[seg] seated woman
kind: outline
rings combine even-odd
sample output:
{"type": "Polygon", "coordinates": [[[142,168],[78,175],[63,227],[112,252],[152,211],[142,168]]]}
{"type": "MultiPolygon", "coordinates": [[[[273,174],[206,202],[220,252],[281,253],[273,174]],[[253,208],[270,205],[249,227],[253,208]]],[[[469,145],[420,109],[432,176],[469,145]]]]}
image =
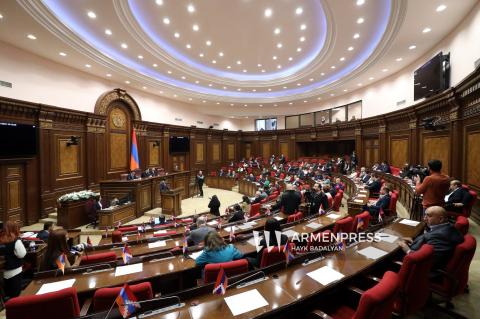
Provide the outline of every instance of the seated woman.
{"type": "MultiPolygon", "coordinates": [[[[280,223],[277,219],[271,217],[266,220],[264,228],[264,237],[259,244],[261,247],[260,251],[257,254],[256,258],[247,258],[251,266],[259,267],[263,253],[264,249],[268,247],[273,247],[279,245],[277,239],[276,232],[281,232],[281,228],[280,223]],[[267,230],[270,237],[266,238],[265,239],[267,230]],[[268,245],[266,244],[268,239],[268,245]]],[[[284,245],[288,242],[288,237],[281,233],[280,240],[280,246],[284,245]]]]}
{"type": "Polygon", "coordinates": [[[243,194],[242,201],[240,204],[242,210],[248,214],[250,211],[251,206],[251,202],[249,197],[243,194]]]}
{"type": "Polygon", "coordinates": [[[210,263],[218,263],[227,262],[243,258],[243,255],[236,247],[231,244],[226,244],[223,238],[215,231],[210,231],[205,238],[205,248],[195,261],[198,266],[203,266],[210,263]]]}
{"type": "Polygon", "coordinates": [[[65,254],[65,268],[69,268],[78,265],[81,259],[71,253],[68,247],[67,241],[68,239],[66,230],[62,229],[58,229],[52,231],[49,236],[46,250],[41,268],[42,271],[54,270],[58,268],[56,261],[61,254],[65,254]]]}
{"type": "Polygon", "coordinates": [[[4,289],[6,297],[11,298],[19,296],[21,291],[22,281],[22,276],[23,259],[26,254],[26,250],[22,242],[19,237],[19,225],[12,221],[7,221],[4,225],[0,237],[0,250],[1,254],[5,259],[3,274],[4,289]]]}
{"type": "Polygon", "coordinates": [[[213,195],[208,205],[208,206],[210,209],[210,213],[216,216],[220,216],[220,212],[219,210],[220,206],[220,202],[217,196],[215,195],[213,195]]]}
{"type": "Polygon", "coordinates": [[[233,214],[230,218],[228,222],[229,223],[245,220],[245,214],[243,210],[241,208],[239,204],[235,204],[233,208],[233,214]]]}

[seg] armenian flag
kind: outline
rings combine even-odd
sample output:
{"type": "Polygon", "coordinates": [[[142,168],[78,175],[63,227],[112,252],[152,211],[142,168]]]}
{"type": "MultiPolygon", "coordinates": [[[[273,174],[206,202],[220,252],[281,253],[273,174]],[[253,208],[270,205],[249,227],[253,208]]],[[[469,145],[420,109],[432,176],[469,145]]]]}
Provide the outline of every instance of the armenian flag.
{"type": "Polygon", "coordinates": [[[338,232],[340,233],[337,233],[337,245],[338,249],[344,252],[346,251],[346,243],[344,239],[343,238],[342,232],[338,232]]]}
{"type": "Polygon", "coordinates": [[[119,308],[119,311],[123,318],[126,318],[135,312],[136,308],[140,308],[140,304],[136,303],[137,300],[135,296],[128,285],[126,283],[115,300],[119,308]]]}
{"type": "Polygon", "coordinates": [[[294,257],[293,253],[291,249],[292,249],[291,244],[288,242],[287,242],[284,249],[286,261],[287,266],[294,258],[294,257]]]}
{"type": "Polygon", "coordinates": [[[65,268],[65,254],[63,253],[59,255],[56,260],[56,264],[58,268],[59,269],[63,272],[61,273],[64,274],[65,268]]]}
{"type": "Polygon", "coordinates": [[[92,243],[88,235],[87,237],[87,245],[92,246],[92,243]]]}
{"type": "Polygon", "coordinates": [[[131,153],[130,166],[130,170],[133,171],[139,169],[139,158],[137,144],[136,133],[134,127],[132,130],[132,142],[131,153]]]}
{"type": "Polygon", "coordinates": [[[363,230],[363,228],[365,224],[363,218],[358,218],[356,230],[358,232],[362,230],[363,230]]]}
{"type": "Polygon", "coordinates": [[[228,279],[223,268],[222,266],[217,276],[216,282],[212,293],[215,294],[220,295],[224,295],[226,291],[228,283],[228,279]]]}
{"type": "Polygon", "coordinates": [[[321,203],[319,210],[319,215],[321,216],[326,214],[326,212],[323,208],[323,206],[321,203]]]}
{"type": "Polygon", "coordinates": [[[125,243],[125,245],[122,249],[122,258],[124,262],[124,264],[128,264],[129,262],[133,257],[128,246],[125,243]]]}
{"type": "Polygon", "coordinates": [[[188,244],[186,236],[184,234],[183,238],[182,251],[185,256],[186,253],[188,248],[188,244]]]}
{"type": "Polygon", "coordinates": [[[379,212],[378,221],[379,223],[383,223],[383,219],[384,215],[385,215],[382,207],[381,206],[379,212]]]}

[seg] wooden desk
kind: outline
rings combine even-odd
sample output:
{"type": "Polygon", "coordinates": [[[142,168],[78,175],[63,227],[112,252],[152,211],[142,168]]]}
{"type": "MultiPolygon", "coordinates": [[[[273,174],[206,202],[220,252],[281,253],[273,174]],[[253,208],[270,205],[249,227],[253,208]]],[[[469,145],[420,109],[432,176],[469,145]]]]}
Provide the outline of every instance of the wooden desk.
{"type": "Polygon", "coordinates": [[[129,203],[122,205],[115,206],[110,209],[109,208],[98,211],[99,225],[100,228],[112,227],[113,226],[120,222],[123,224],[136,218],[135,209],[136,204],[135,202],[129,203]]]}
{"type": "Polygon", "coordinates": [[[236,185],[235,178],[233,178],[222,176],[208,176],[205,180],[206,185],[209,187],[223,189],[231,191],[233,187],[236,185]]]}
{"type": "Polygon", "coordinates": [[[240,179],[239,182],[239,193],[243,194],[249,197],[254,197],[256,192],[257,191],[259,187],[256,183],[248,181],[244,179],[240,179]]]}
{"type": "Polygon", "coordinates": [[[162,202],[162,214],[168,214],[174,216],[176,216],[181,215],[182,211],[181,204],[181,198],[183,190],[183,188],[176,188],[167,191],[161,192],[162,202]]]}
{"type": "Polygon", "coordinates": [[[89,223],[88,214],[86,210],[86,204],[89,199],[81,199],[81,200],[62,202],[58,203],[57,208],[57,224],[61,226],[66,229],[75,228],[89,223]]]}

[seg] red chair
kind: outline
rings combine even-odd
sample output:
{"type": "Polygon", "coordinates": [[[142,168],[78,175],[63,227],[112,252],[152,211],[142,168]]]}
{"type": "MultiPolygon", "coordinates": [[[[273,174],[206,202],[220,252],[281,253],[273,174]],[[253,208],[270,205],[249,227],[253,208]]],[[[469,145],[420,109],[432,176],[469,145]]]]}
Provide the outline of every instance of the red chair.
{"type": "Polygon", "coordinates": [[[388,209],[385,210],[385,212],[389,215],[396,215],[396,205],[398,200],[398,196],[396,193],[392,192],[388,209]]]}
{"type": "Polygon", "coordinates": [[[454,252],[443,273],[443,277],[439,283],[431,283],[431,290],[437,294],[444,297],[449,304],[452,298],[464,292],[468,282],[468,276],[470,264],[475,253],[476,247],[476,240],[471,234],[466,234],[464,237],[464,242],[460,244],[455,248],[454,252]]]}
{"type": "Polygon", "coordinates": [[[325,230],[325,231],[318,233],[315,234],[310,236],[309,239],[306,250],[306,252],[317,252],[322,251],[323,248],[332,244],[331,239],[330,241],[332,232],[329,230],[325,230]]]}
{"type": "Polygon", "coordinates": [[[261,204],[259,203],[255,203],[257,204],[252,204],[250,210],[250,214],[249,212],[250,217],[257,216],[255,215],[260,214],[260,212],[261,204]]]}
{"type": "MultiPolygon", "coordinates": [[[[263,268],[271,265],[277,263],[284,262],[286,257],[285,256],[285,247],[284,245],[279,247],[277,246],[273,247],[269,252],[267,248],[266,247],[263,251],[260,264],[260,268],[263,268]]],[[[293,243],[289,243],[290,247],[293,247],[293,243]]]]}
{"type": "Polygon", "coordinates": [[[342,193],[337,193],[333,201],[333,206],[331,206],[333,211],[338,212],[340,208],[341,203],[343,195],[342,193]]]}
{"type": "Polygon", "coordinates": [[[303,218],[303,213],[301,212],[296,212],[296,213],[289,215],[287,219],[287,223],[289,223],[297,221],[303,218]]]}
{"type": "Polygon", "coordinates": [[[429,284],[429,274],[433,264],[433,257],[434,251],[432,245],[424,244],[419,250],[408,254],[404,257],[402,265],[398,274],[400,281],[400,294],[394,304],[394,311],[404,316],[414,314],[423,308],[427,301],[430,295],[429,284]]]}
{"type": "Polygon", "coordinates": [[[328,194],[330,193],[327,193],[327,198],[329,207],[332,207],[333,203],[333,198],[330,194],[330,197],[328,194]]]}
{"type": "Polygon", "coordinates": [[[468,233],[469,227],[469,223],[468,218],[460,215],[458,217],[457,215],[456,221],[454,227],[458,230],[464,235],[465,235],[468,233]]]}
{"type": "Polygon", "coordinates": [[[277,195],[272,193],[268,198],[267,200],[269,201],[273,201],[274,200],[279,196],[277,195]]]}
{"type": "Polygon", "coordinates": [[[345,233],[349,233],[352,231],[353,223],[353,218],[349,216],[340,220],[336,221],[334,226],[333,233],[336,234],[341,233],[339,232],[345,233]]]}
{"type": "Polygon", "coordinates": [[[382,280],[376,285],[363,293],[360,299],[356,310],[347,306],[344,302],[339,302],[331,305],[330,313],[328,315],[320,310],[316,310],[310,314],[311,317],[328,318],[329,316],[332,318],[340,318],[369,319],[384,319],[391,318],[394,302],[400,288],[400,284],[398,275],[388,270],[384,275],[382,280]]]}
{"type": "Polygon", "coordinates": [[[369,212],[367,211],[365,211],[355,216],[353,221],[352,230],[354,232],[358,232],[367,230],[369,226],[369,222],[371,218],[371,216],[369,212]],[[362,219],[363,221],[363,226],[360,226],[359,224],[359,220],[362,219]]]}
{"type": "Polygon", "coordinates": [[[268,200],[268,198],[265,198],[261,200],[259,204],[265,204],[268,200]]]}
{"type": "Polygon", "coordinates": [[[57,319],[76,318],[80,316],[80,308],[78,300],[76,288],[72,287],[53,292],[39,295],[34,295],[22,296],[10,299],[5,303],[6,313],[6,317],[9,319],[35,319],[42,318],[57,319]]]}
{"type": "Polygon", "coordinates": [[[281,173],[279,177],[282,181],[285,177],[285,174],[283,173],[281,173]]]}
{"type": "Polygon", "coordinates": [[[400,174],[400,169],[396,167],[392,166],[390,166],[391,172],[392,175],[395,176],[399,176],[400,174]]]}
{"type": "MultiPolygon", "coordinates": [[[[115,287],[111,288],[101,288],[96,291],[93,297],[93,311],[96,312],[105,311],[109,309],[121,291],[122,287],[115,287]]],[[[153,299],[153,291],[150,282],[144,282],[134,285],[129,285],[130,288],[138,301],[153,299]]]]}
{"type": "Polygon", "coordinates": [[[114,253],[116,252],[102,252],[104,253],[90,254],[81,256],[80,265],[86,265],[116,261],[117,257],[118,256],[114,253]]]}
{"type": "Polygon", "coordinates": [[[470,217],[472,209],[477,199],[478,193],[472,190],[469,190],[469,192],[472,198],[471,199],[467,204],[465,207],[463,207],[462,213],[458,214],[460,213],[450,211],[447,213],[451,216],[455,216],[453,217],[459,216],[463,216],[467,218],[470,217]]]}
{"type": "Polygon", "coordinates": [[[240,259],[232,261],[221,263],[207,264],[204,269],[204,283],[206,284],[217,281],[216,280],[219,272],[221,268],[223,268],[227,277],[229,277],[241,274],[248,272],[248,263],[247,259],[240,259]]]}
{"type": "Polygon", "coordinates": [[[117,230],[116,230],[112,232],[112,243],[118,243],[122,242],[122,232],[117,230]]]}
{"type": "Polygon", "coordinates": [[[117,229],[123,233],[124,232],[131,232],[139,230],[137,226],[123,226],[125,227],[120,227],[117,229]]]}

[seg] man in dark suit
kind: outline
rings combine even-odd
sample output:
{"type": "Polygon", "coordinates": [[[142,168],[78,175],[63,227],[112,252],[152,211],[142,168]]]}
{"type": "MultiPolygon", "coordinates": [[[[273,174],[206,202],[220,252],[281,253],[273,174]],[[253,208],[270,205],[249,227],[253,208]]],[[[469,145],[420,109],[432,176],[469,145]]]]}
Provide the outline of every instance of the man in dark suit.
{"type": "Polygon", "coordinates": [[[384,210],[388,208],[390,204],[390,190],[388,187],[384,186],[380,191],[380,196],[378,200],[372,205],[365,205],[362,209],[369,211],[370,214],[374,220],[378,220],[378,216],[380,211],[380,209],[384,210]]]}
{"type": "Polygon", "coordinates": [[[374,193],[380,193],[381,183],[378,177],[379,176],[374,175],[370,178],[371,182],[371,183],[366,185],[365,188],[369,190],[371,195],[374,193]]]}
{"type": "Polygon", "coordinates": [[[205,178],[202,171],[199,171],[196,177],[196,181],[199,188],[200,196],[201,197],[203,197],[203,186],[205,178]]]}
{"type": "Polygon", "coordinates": [[[137,177],[134,171],[132,171],[128,174],[127,179],[128,180],[132,180],[137,179],[137,177]]]}
{"type": "Polygon", "coordinates": [[[165,180],[163,178],[160,182],[159,187],[160,185],[160,192],[168,191],[169,189],[169,188],[165,180]]]}
{"type": "Polygon", "coordinates": [[[431,206],[425,210],[424,220],[427,225],[427,231],[413,240],[410,238],[404,238],[404,242],[399,242],[399,246],[403,249],[406,254],[410,253],[412,251],[418,251],[423,244],[432,245],[434,250],[434,262],[433,269],[443,269],[448,262],[456,246],[464,241],[464,236],[451,224],[448,221],[448,217],[445,209],[439,206],[431,206]]]}
{"type": "Polygon", "coordinates": [[[450,183],[450,192],[445,197],[445,208],[446,210],[455,212],[460,214],[472,199],[472,195],[467,190],[463,188],[461,182],[457,180],[452,180],[450,183]]]}
{"type": "Polygon", "coordinates": [[[279,202],[272,206],[272,210],[273,208],[275,210],[283,207],[283,212],[288,215],[293,214],[297,212],[300,204],[301,202],[301,195],[297,192],[295,190],[293,185],[291,184],[286,184],[286,191],[282,194],[279,202]]]}
{"type": "Polygon", "coordinates": [[[41,239],[42,241],[47,242],[48,240],[49,235],[52,230],[53,224],[52,222],[45,222],[44,225],[43,230],[41,231],[37,234],[37,238],[41,239]]]}
{"type": "Polygon", "coordinates": [[[323,208],[323,210],[327,210],[329,208],[328,204],[328,200],[327,196],[323,191],[321,187],[317,182],[313,187],[314,194],[313,195],[313,199],[311,203],[310,210],[310,215],[314,215],[319,213],[319,210],[321,206],[323,208]]]}

